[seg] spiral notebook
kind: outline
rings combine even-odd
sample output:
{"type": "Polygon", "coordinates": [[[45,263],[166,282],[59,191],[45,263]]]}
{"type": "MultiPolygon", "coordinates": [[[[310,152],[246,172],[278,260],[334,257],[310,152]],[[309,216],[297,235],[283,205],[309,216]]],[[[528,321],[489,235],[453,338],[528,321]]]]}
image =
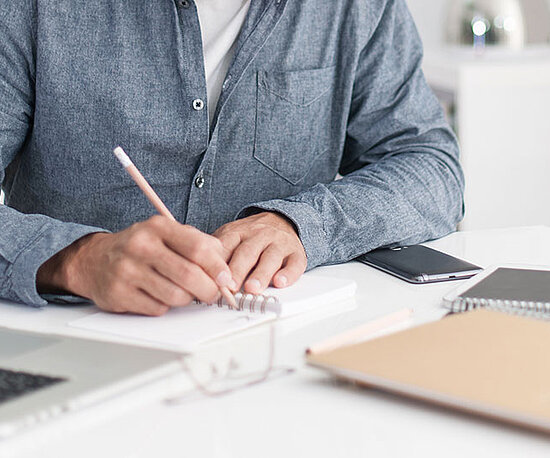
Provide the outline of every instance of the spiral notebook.
{"type": "Polygon", "coordinates": [[[306,274],[296,284],[284,289],[268,288],[262,296],[239,293],[235,296],[239,310],[233,310],[224,302],[213,304],[196,303],[186,307],[172,309],[164,316],[155,318],[133,315],[119,315],[102,312],[95,313],[68,324],[74,327],[124,337],[133,341],[154,343],[185,351],[190,351],[199,344],[253,327],[263,323],[300,314],[333,302],[340,302],[355,296],[356,284],[350,280],[306,274]]]}
{"type": "Polygon", "coordinates": [[[464,284],[460,288],[444,298],[444,305],[453,312],[462,312],[477,308],[487,308],[525,315],[531,315],[542,318],[550,319],[550,271],[543,268],[511,267],[498,266],[488,269],[464,284]]]}

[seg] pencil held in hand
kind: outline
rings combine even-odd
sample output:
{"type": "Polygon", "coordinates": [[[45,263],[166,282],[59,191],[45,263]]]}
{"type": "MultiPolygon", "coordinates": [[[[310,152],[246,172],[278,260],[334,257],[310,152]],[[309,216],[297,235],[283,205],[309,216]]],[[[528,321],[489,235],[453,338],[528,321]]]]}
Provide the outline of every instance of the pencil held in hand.
{"type": "MultiPolygon", "coordinates": [[[[155,208],[161,215],[166,217],[173,221],[177,221],[163,202],[130,159],[123,149],[119,145],[113,152],[122,165],[155,208]]],[[[231,308],[236,309],[237,305],[234,297],[227,287],[220,287],[220,291],[228,304],[231,308]]]]}
{"type": "Polygon", "coordinates": [[[159,213],[173,221],[176,221],[174,217],[165,205],[146,180],[121,147],[117,147],[114,151],[115,156],[116,156],[125,169],[129,174],[148,199],[154,206],[159,213]]]}

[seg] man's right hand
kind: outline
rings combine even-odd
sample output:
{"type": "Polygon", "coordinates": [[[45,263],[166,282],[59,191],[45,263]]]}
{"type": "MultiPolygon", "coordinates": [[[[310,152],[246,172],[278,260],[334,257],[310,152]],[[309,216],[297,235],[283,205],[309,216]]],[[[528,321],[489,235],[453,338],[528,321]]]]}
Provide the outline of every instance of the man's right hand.
{"type": "Polygon", "coordinates": [[[233,287],[231,273],[226,262],[228,255],[219,240],[190,226],[182,225],[161,216],[155,216],[146,221],[137,223],[125,230],[114,234],[96,233],[83,237],[51,258],[40,267],[37,276],[37,285],[39,292],[66,292],[90,299],[103,310],[119,313],[129,312],[157,316],[164,314],[171,307],[187,306],[195,297],[205,302],[213,302],[218,299],[220,286],[233,287]]]}

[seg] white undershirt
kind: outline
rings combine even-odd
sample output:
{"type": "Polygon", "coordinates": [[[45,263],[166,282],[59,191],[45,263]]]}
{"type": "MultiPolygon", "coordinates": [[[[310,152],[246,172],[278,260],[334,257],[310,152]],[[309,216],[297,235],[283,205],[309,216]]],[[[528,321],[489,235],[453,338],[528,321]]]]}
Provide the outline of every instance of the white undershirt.
{"type": "Polygon", "coordinates": [[[208,107],[209,119],[211,123],[227,72],[235,51],[236,40],[244,22],[251,0],[195,0],[197,8],[201,27],[208,99],[208,107]]]}

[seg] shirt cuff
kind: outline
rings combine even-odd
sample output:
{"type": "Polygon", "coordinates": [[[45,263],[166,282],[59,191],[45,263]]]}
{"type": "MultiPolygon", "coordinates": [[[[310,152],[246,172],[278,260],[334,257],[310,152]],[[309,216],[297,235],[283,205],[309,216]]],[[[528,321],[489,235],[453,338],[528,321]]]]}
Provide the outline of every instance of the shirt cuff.
{"type": "Polygon", "coordinates": [[[29,245],[20,253],[12,264],[11,275],[11,288],[13,293],[23,303],[37,307],[46,306],[49,300],[56,302],[55,298],[59,298],[62,303],[69,302],[69,297],[73,298],[70,302],[86,302],[86,300],[75,296],[47,295],[41,296],[38,292],[36,286],[36,275],[41,265],[57,253],[79,239],[92,233],[107,232],[103,229],[71,223],[46,223],[29,245]]]}
{"type": "Polygon", "coordinates": [[[240,219],[265,211],[277,212],[283,215],[291,221],[295,225],[300,239],[303,245],[307,258],[307,271],[325,263],[330,257],[330,249],[326,233],[323,226],[323,222],[318,212],[308,204],[301,202],[293,202],[282,200],[271,200],[265,202],[257,203],[242,209],[237,215],[235,219],[240,219]]]}

